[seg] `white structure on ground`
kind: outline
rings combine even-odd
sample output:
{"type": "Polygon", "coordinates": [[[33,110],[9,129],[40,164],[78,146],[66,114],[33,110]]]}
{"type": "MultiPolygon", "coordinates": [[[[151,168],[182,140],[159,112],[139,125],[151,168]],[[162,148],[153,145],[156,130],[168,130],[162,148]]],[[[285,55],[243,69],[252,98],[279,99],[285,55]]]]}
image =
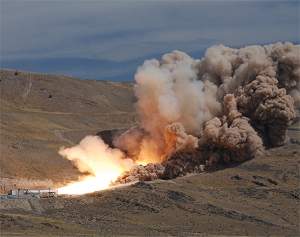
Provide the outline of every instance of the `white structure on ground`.
{"type": "Polygon", "coordinates": [[[56,197],[57,195],[57,190],[52,189],[48,188],[50,189],[41,189],[43,190],[37,189],[16,189],[10,190],[7,196],[7,198],[47,198],[56,197]]]}

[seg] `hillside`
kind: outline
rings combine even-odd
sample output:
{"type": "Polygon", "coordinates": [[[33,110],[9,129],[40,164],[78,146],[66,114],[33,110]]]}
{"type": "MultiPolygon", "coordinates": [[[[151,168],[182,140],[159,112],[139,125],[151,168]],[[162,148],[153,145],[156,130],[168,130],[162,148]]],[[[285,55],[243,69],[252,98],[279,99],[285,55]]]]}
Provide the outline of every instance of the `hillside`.
{"type": "Polygon", "coordinates": [[[0,178],[12,178],[51,179],[55,182],[78,177],[78,173],[68,161],[59,156],[57,152],[60,147],[75,144],[88,134],[95,134],[102,130],[117,128],[126,128],[135,123],[135,115],[133,106],[134,100],[132,85],[128,83],[74,79],[69,77],[23,72],[14,73],[16,71],[0,70],[0,84],[1,92],[0,103],[1,125],[0,129],[1,133],[0,149],[1,153],[0,163],[1,171],[0,178]]]}
{"type": "Polygon", "coordinates": [[[137,236],[179,236],[234,235],[243,236],[247,235],[256,236],[299,236],[299,197],[300,193],[299,182],[299,146],[294,144],[275,149],[263,156],[244,163],[238,166],[210,173],[206,173],[174,179],[167,181],[160,180],[145,183],[141,182],[128,187],[104,191],[77,197],[59,197],[54,199],[4,200],[0,202],[0,223],[3,236],[19,235],[36,236],[110,236],[114,235],[137,236]]]}
{"type": "MultiPolygon", "coordinates": [[[[40,199],[0,199],[0,236],[109,236],[113,235],[162,236],[241,235],[256,235],[298,236],[300,219],[299,207],[300,193],[299,119],[299,114],[298,119],[288,130],[288,141],[286,145],[268,150],[258,157],[239,165],[170,180],[158,180],[150,182],[139,182],[133,185],[79,196],[60,196],[56,198],[40,199]]],[[[70,162],[59,156],[57,152],[60,147],[73,145],[86,135],[101,133],[109,138],[118,129],[123,129],[136,124],[136,115],[134,111],[134,103],[133,86],[128,83],[82,80],[67,77],[20,72],[15,76],[15,72],[2,70],[0,75],[1,101],[0,181],[4,184],[19,177],[26,184],[26,179],[40,180],[45,182],[49,179],[56,183],[77,179],[79,173],[70,162]]]]}

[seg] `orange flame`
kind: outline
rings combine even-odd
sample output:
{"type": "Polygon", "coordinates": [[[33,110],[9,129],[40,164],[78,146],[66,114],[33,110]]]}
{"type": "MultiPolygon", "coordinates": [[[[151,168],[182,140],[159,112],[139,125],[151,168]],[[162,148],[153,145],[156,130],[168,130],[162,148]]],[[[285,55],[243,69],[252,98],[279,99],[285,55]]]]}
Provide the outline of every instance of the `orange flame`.
{"type": "Polygon", "coordinates": [[[124,154],[118,149],[112,149],[102,141],[102,139],[96,136],[87,136],[77,145],[73,147],[59,150],[59,153],[63,156],[72,161],[81,172],[89,172],[91,175],[84,177],[81,181],[73,182],[65,186],[58,189],[58,194],[72,194],[72,195],[88,193],[101,190],[106,189],[125,171],[129,170],[135,165],[134,161],[128,158],[125,158],[124,154]]]}
{"type": "Polygon", "coordinates": [[[146,165],[149,163],[154,163],[161,162],[154,150],[153,144],[149,143],[143,145],[141,152],[136,162],[129,158],[126,158],[122,150],[109,148],[108,145],[104,143],[102,139],[96,136],[87,136],[76,146],[69,148],[62,148],[59,152],[59,154],[72,161],[81,172],[89,172],[91,175],[86,176],[79,181],[73,182],[62,187],[58,188],[58,194],[80,195],[83,194],[103,190],[109,188],[114,181],[126,171],[128,171],[136,165],[146,165]]]}

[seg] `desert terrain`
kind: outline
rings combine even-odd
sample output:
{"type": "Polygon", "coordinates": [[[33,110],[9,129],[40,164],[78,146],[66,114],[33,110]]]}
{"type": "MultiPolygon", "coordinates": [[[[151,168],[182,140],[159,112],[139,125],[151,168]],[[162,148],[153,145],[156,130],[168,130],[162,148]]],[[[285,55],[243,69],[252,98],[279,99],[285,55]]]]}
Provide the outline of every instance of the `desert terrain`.
{"type": "Polygon", "coordinates": [[[1,154],[0,164],[1,170],[1,178],[7,178],[50,179],[55,182],[62,181],[63,176],[66,180],[76,178],[78,173],[69,162],[61,157],[58,153],[59,148],[63,146],[71,146],[77,143],[85,136],[89,134],[93,135],[100,131],[105,130],[127,128],[135,124],[134,99],[132,88],[132,84],[103,81],[82,80],[61,76],[56,76],[32,73],[0,70],[0,76],[1,98],[0,102],[1,110],[1,142],[0,146],[1,154]]]}
{"type": "MultiPolygon", "coordinates": [[[[140,182],[127,186],[80,196],[60,196],[56,198],[20,200],[0,200],[0,210],[1,236],[107,236],[113,235],[154,236],[256,235],[295,236],[300,234],[300,205],[299,168],[300,162],[299,141],[300,129],[298,120],[288,129],[288,140],[286,145],[268,150],[256,158],[236,166],[224,167],[214,171],[190,175],[170,180],[160,180],[149,182],[140,182]]],[[[135,100],[132,83],[123,83],[75,79],[68,77],[2,70],[0,76],[1,98],[0,103],[1,109],[0,176],[2,185],[18,178],[43,181],[48,180],[55,184],[77,179],[80,174],[69,161],[59,156],[57,152],[61,146],[70,146],[75,144],[86,135],[114,129],[125,129],[137,123],[134,107],[135,100]]]]}

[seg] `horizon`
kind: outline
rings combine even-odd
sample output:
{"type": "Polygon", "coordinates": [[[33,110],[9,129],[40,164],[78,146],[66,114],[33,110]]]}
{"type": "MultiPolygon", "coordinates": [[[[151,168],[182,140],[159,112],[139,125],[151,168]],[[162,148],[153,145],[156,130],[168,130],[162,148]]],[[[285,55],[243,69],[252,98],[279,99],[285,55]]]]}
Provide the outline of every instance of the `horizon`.
{"type": "Polygon", "coordinates": [[[13,1],[1,0],[1,69],[8,69],[50,74],[57,74],[95,80],[132,81],[137,67],[141,65],[144,60],[159,57],[165,53],[175,50],[181,50],[196,58],[201,58],[208,47],[218,44],[223,44],[230,47],[240,47],[251,44],[265,44],[288,41],[299,44],[299,1],[235,1],[223,2],[215,1],[211,2],[205,1],[172,2],[166,1],[131,1],[71,2],[67,0],[58,2],[54,1],[13,1]]]}

